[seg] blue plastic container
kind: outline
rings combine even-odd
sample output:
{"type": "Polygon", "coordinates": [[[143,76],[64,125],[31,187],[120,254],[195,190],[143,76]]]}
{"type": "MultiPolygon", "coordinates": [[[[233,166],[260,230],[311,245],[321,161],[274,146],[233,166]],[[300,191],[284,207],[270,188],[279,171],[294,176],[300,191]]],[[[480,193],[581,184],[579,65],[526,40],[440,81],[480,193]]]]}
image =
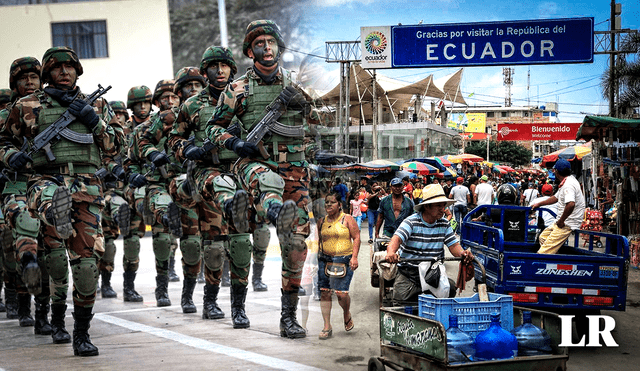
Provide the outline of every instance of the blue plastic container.
{"type": "Polygon", "coordinates": [[[445,329],[449,328],[449,315],[454,314],[458,316],[458,326],[460,329],[474,338],[481,332],[489,327],[492,313],[500,313],[500,325],[508,331],[513,330],[513,298],[507,295],[488,293],[489,301],[485,302],[480,301],[477,293],[470,297],[446,298],[437,298],[431,295],[420,295],[418,312],[420,317],[426,318],[438,321],[442,323],[445,329]]]}
{"type": "Polygon", "coordinates": [[[496,313],[491,315],[491,323],[489,328],[478,334],[475,339],[476,353],[476,360],[483,361],[501,359],[507,359],[514,358],[518,353],[518,343],[516,337],[508,331],[504,329],[500,326],[500,315],[496,313]]]}
{"type": "Polygon", "coordinates": [[[449,363],[459,363],[468,362],[474,360],[475,354],[475,347],[473,338],[458,328],[458,317],[455,315],[449,315],[449,327],[446,332],[448,359],[449,363]]]}
{"type": "Polygon", "coordinates": [[[522,311],[523,321],[522,325],[512,330],[511,332],[516,338],[518,342],[518,356],[527,356],[548,355],[552,353],[551,342],[550,337],[546,331],[532,324],[530,311],[522,311]]]}

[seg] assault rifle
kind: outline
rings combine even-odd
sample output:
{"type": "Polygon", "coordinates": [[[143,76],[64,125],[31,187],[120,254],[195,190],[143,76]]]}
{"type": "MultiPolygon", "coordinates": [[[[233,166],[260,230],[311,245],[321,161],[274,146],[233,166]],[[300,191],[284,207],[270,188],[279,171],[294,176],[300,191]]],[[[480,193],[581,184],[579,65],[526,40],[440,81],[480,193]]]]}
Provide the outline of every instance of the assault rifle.
{"type": "MultiPolygon", "coordinates": [[[[54,123],[41,132],[35,137],[31,146],[31,150],[28,154],[30,157],[40,150],[44,150],[48,161],[53,162],[56,158],[51,149],[51,145],[54,144],[63,137],[76,143],[87,144],[93,143],[93,134],[79,134],[66,127],[77,118],[67,109],[54,123]]],[[[100,97],[106,93],[111,87],[104,88],[98,83],[98,89],[86,98],[86,102],[91,106],[100,97]]]]}
{"type": "Polygon", "coordinates": [[[277,98],[266,107],[267,114],[258,122],[247,136],[246,141],[247,142],[257,145],[262,156],[266,159],[270,157],[261,141],[267,133],[272,133],[287,137],[300,137],[304,136],[304,130],[302,126],[289,126],[281,124],[277,121],[286,110],[286,106],[278,96],[277,98]]]}

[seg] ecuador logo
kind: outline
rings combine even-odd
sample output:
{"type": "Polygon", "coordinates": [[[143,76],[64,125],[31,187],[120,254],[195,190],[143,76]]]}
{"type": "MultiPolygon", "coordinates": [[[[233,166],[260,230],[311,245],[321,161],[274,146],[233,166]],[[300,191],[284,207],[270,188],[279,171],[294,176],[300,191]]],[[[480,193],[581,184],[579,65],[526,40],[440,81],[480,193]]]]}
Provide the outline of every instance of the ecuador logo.
{"type": "Polygon", "coordinates": [[[377,55],[381,53],[386,49],[387,45],[387,39],[381,32],[375,31],[368,34],[364,42],[365,47],[368,52],[372,54],[377,55]]]}

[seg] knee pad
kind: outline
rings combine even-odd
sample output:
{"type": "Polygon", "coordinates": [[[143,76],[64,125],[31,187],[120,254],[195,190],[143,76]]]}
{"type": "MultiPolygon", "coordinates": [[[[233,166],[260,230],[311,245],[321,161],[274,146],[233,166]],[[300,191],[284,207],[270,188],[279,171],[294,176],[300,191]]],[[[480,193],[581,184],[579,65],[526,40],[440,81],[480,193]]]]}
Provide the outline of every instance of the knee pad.
{"type": "Polygon", "coordinates": [[[307,250],[306,239],[307,238],[303,235],[299,234],[293,234],[291,237],[290,244],[289,244],[292,250],[295,251],[299,252],[303,252],[307,250]]]}
{"type": "Polygon", "coordinates": [[[113,263],[115,258],[116,253],[116,249],[115,240],[110,238],[109,239],[105,239],[104,253],[102,257],[102,260],[107,263],[113,263]]]}
{"type": "Polygon", "coordinates": [[[49,274],[53,281],[60,281],[64,280],[68,278],[68,259],[66,249],[62,248],[51,250],[51,252],[45,256],[46,268],[49,274]]]}
{"type": "Polygon", "coordinates": [[[38,237],[40,228],[40,222],[38,219],[32,218],[26,210],[21,211],[15,219],[15,230],[18,235],[22,235],[34,238],[35,240],[38,237]]]}
{"type": "Polygon", "coordinates": [[[155,256],[158,261],[168,261],[170,257],[171,253],[171,236],[166,233],[159,233],[154,235],[152,239],[152,243],[153,249],[155,256]]]}
{"type": "Polygon", "coordinates": [[[210,270],[215,271],[222,269],[224,258],[224,241],[213,241],[209,240],[203,242],[204,254],[204,260],[205,264],[210,270]]]}
{"type": "Polygon", "coordinates": [[[257,175],[259,187],[261,193],[270,192],[283,196],[285,183],[281,176],[272,171],[267,171],[261,173],[257,175]]]}
{"type": "Polygon", "coordinates": [[[72,274],[74,287],[82,296],[91,296],[95,294],[99,274],[95,259],[93,258],[80,258],[79,263],[72,265],[72,274]]]}
{"type": "Polygon", "coordinates": [[[270,231],[266,225],[267,224],[263,224],[253,232],[253,241],[254,249],[260,251],[266,251],[268,247],[270,240],[270,231]]]}
{"type": "Polygon", "coordinates": [[[246,233],[240,234],[229,235],[229,254],[233,264],[239,268],[245,268],[249,266],[251,261],[252,245],[250,239],[250,234],[246,233]]]}
{"type": "Polygon", "coordinates": [[[127,261],[131,262],[135,262],[139,258],[140,246],[140,238],[136,235],[132,235],[132,236],[124,240],[123,245],[123,249],[124,257],[127,261]]]}
{"type": "Polygon", "coordinates": [[[214,192],[226,192],[232,194],[236,193],[236,184],[234,180],[231,176],[227,175],[218,175],[213,180],[213,188],[214,192]]]}
{"type": "Polygon", "coordinates": [[[193,266],[193,265],[197,264],[200,259],[201,252],[200,251],[200,238],[193,236],[189,236],[189,237],[181,239],[180,244],[181,253],[184,260],[185,264],[193,266]]]}

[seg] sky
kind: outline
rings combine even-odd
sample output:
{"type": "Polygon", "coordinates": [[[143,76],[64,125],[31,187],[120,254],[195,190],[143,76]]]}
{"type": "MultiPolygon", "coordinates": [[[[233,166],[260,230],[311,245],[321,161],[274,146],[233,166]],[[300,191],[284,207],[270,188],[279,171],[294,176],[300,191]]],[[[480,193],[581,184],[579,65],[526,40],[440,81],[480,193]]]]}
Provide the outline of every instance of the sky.
{"type": "MultiPolygon", "coordinates": [[[[407,0],[403,1],[381,0],[311,0],[311,6],[307,7],[304,15],[311,26],[309,46],[303,49],[310,54],[320,56],[314,59],[328,71],[328,77],[318,89],[331,90],[338,82],[338,63],[324,63],[325,41],[354,41],[360,39],[360,26],[385,26],[398,25],[464,23],[594,17],[594,31],[605,31],[609,29],[610,0],[574,1],[567,0],[553,1],[523,0],[407,0]]],[[[594,63],[508,66],[515,69],[511,91],[512,106],[542,106],[549,102],[558,103],[560,122],[581,122],[586,114],[608,114],[608,102],[604,97],[600,86],[601,76],[609,64],[607,55],[594,55],[594,63]]],[[[469,106],[503,105],[505,100],[505,88],[503,84],[503,66],[465,67],[461,84],[462,93],[469,106]]],[[[436,79],[455,72],[459,67],[436,68],[380,69],[377,73],[411,83],[433,74],[436,79]]],[[[622,4],[621,28],[640,29],[640,0],[616,0],[622,4]]]]}

